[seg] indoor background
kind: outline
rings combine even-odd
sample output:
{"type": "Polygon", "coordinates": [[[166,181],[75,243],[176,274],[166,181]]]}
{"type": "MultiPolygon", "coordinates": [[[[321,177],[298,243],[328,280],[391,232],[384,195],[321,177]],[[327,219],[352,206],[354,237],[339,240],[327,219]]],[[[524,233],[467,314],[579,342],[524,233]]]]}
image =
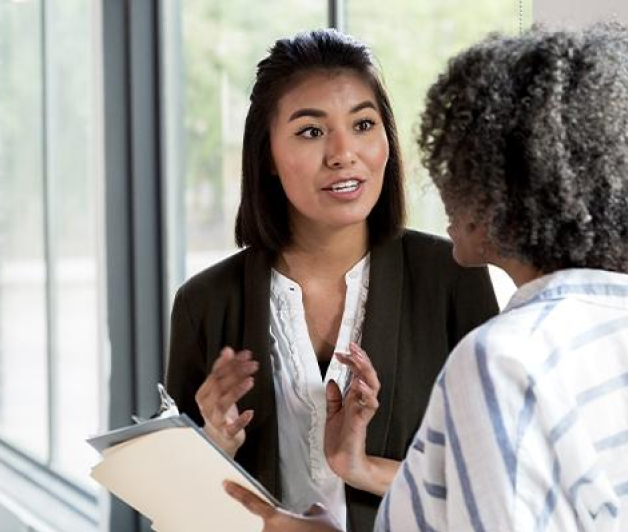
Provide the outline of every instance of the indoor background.
{"type": "MultiPolygon", "coordinates": [[[[100,431],[129,424],[131,414],[150,415],[158,403],[155,383],[163,379],[170,304],[177,286],[188,277],[235,251],[233,228],[239,192],[241,138],[255,66],[275,39],[301,30],[332,26],[352,34],[372,47],[380,63],[397,118],[406,167],[411,227],[444,235],[445,219],[440,201],[419,165],[414,138],[425,91],[443,68],[448,57],[492,31],[516,34],[536,21],[581,23],[599,18],[618,17],[628,21],[628,7],[615,0],[454,0],[0,0],[0,532],[137,532],[151,527],[124,505],[104,494],[88,476],[98,457],[84,439],[100,431]]],[[[502,306],[514,288],[501,272],[491,272],[502,306]]]]}

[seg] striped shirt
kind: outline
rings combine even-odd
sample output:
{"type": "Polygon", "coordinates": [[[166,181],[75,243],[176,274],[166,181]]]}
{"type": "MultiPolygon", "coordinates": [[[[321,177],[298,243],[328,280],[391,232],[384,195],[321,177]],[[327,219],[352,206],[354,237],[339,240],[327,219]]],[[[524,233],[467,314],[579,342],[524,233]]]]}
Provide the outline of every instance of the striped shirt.
{"type": "Polygon", "coordinates": [[[597,270],[571,269],[544,276],[521,287],[501,314],[466,336],[453,352],[435,385],[424,421],[382,505],[376,523],[376,531],[485,531],[489,532],[574,531],[616,532],[628,530],[628,275],[597,270]]]}

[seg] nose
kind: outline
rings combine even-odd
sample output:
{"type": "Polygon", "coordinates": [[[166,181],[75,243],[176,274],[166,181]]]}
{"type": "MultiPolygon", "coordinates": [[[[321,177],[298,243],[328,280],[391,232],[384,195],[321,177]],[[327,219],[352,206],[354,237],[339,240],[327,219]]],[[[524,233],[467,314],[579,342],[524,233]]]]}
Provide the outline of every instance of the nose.
{"type": "Polygon", "coordinates": [[[349,132],[341,131],[337,131],[329,135],[326,156],[326,163],[329,168],[340,168],[349,167],[356,162],[356,147],[353,136],[349,132]]]}

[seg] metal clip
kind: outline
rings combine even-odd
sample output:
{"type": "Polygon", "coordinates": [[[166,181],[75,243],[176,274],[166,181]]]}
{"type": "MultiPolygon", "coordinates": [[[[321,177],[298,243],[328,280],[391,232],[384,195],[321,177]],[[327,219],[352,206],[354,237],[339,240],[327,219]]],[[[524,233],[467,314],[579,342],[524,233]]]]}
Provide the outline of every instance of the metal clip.
{"type": "MultiPolygon", "coordinates": [[[[179,415],[179,411],[174,400],[169,395],[166,391],[164,386],[160,383],[156,383],[160,398],[160,405],[158,409],[149,419],[160,419],[179,415]]],[[[134,415],[131,417],[134,422],[139,424],[148,420],[134,415]]]]}

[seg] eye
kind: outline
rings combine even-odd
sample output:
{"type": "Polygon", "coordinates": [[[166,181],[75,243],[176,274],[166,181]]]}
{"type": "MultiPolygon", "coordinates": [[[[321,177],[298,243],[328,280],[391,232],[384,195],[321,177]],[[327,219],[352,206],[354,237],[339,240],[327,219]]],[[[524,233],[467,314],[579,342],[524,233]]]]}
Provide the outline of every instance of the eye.
{"type": "Polygon", "coordinates": [[[355,129],[360,132],[364,132],[368,131],[374,127],[376,122],[371,119],[363,119],[358,121],[355,125],[355,129]]]}
{"type": "Polygon", "coordinates": [[[323,131],[319,128],[315,126],[308,126],[299,130],[296,134],[297,136],[310,139],[315,138],[321,137],[323,135],[323,131]]]}

